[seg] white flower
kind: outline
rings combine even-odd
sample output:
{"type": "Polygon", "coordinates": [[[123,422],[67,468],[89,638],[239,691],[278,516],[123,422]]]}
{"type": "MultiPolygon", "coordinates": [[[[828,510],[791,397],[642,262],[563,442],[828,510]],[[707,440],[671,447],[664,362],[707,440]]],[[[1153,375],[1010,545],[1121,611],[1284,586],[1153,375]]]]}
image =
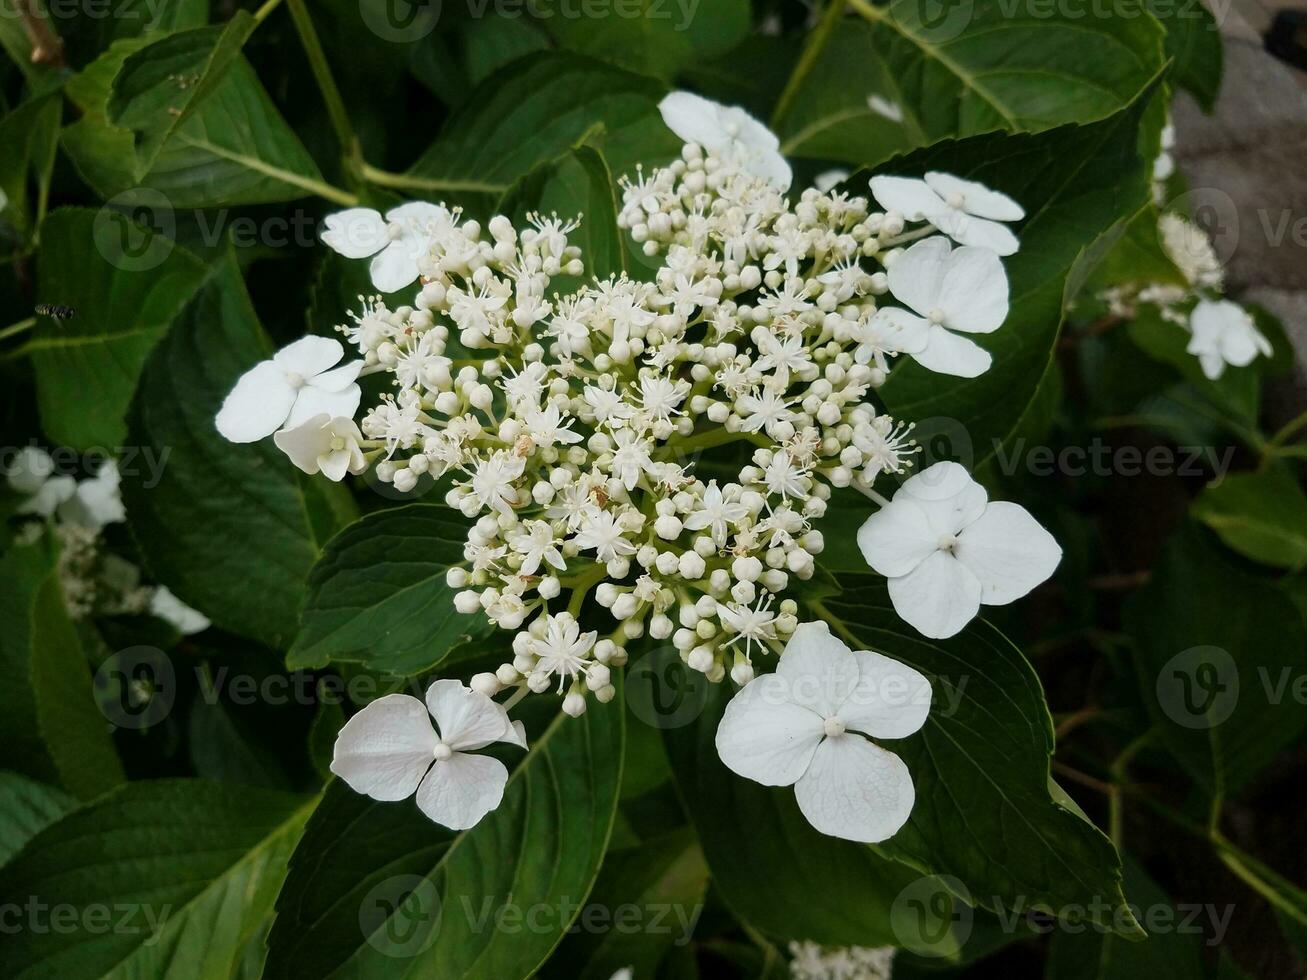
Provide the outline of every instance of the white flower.
{"type": "Polygon", "coordinates": [[[889,595],[898,614],[926,637],[945,638],[957,634],[979,611],[980,605],[1004,605],[1022,597],[1051,575],[1063,554],[1053,537],[1020,506],[1009,502],[988,502],[985,490],[957,462],[939,462],[907,480],[895,494],[890,504],[868,518],[858,533],[858,543],[870,567],[888,578],[889,595]]]}
{"type": "Polygon", "coordinates": [[[814,179],[814,188],[823,193],[828,192],[850,177],[850,171],[845,168],[833,168],[817,174],[814,179]]]}
{"type": "Polygon", "coordinates": [[[810,941],[799,942],[791,941],[788,947],[791,955],[790,972],[791,980],[891,980],[893,960],[897,951],[895,947],[847,947],[825,948],[810,941]]]}
{"type": "Polygon", "coordinates": [[[871,177],[870,184],[873,196],[886,209],[897,212],[910,221],[927,221],[960,244],[984,247],[1000,255],[1010,255],[1018,250],[1019,244],[1014,234],[1002,222],[1024,219],[1024,210],[1010,198],[979,183],[938,172],[927,172],[924,180],[892,176],[871,177]]]}
{"type": "Polygon", "coordinates": [[[894,297],[915,311],[918,317],[895,307],[884,307],[875,314],[900,328],[894,342],[925,367],[935,372],[973,378],[987,371],[992,362],[991,355],[977,344],[953,332],[989,333],[999,328],[1008,314],[1008,282],[1001,262],[991,250],[967,246],[954,249],[943,237],[934,236],[911,246],[894,260],[888,271],[889,288],[894,297]],[[926,334],[925,347],[914,351],[923,330],[926,334]]]}
{"type": "Polygon", "coordinates": [[[28,446],[17,453],[13,462],[6,471],[7,482],[14,491],[26,498],[16,508],[17,514],[34,514],[44,517],[52,516],[58,507],[74,495],[77,485],[74,478],[66,475],[54,476],[54,463],[52,457],[42,449],[28,446]]]}
{"type": "Polygon", "coordinates": [[[227,396],[215,419],[216,428],[227,440],[238,443],[253,442],[266,437],[283,426],[294,427],[323,412],[333,417],[352,418],[358,407],[362,391],[355,382],[363,365],[361,360],[335,367],[344,355],[344,349],[338,340],[309,335],[289,345],[245,373],[227,396]]]}
{"type": "Polygon", "coordinates": [[[735,773],[768,786],[794,785],[797,802],[806,819],[823,834],[860,842],[880,842],[897,833],[910,815],[915,797],[911,776],[900,758],[866,738],[899,739],[920,730],[930,710],[931,683],[914,669],[873,651],[852,651],[820,622],[799,624],[772,673],[755,678],[728,704],[716,734],[716,745],[723,763],[735,773]]]}
{"type": "Polygon", "coordinates": [[[740,108],[725,106],[685,91],[674,91],[664,97],[659,106],[664,122],[679,137],[686,142],[700,145],[706,150],[734,162],[747,172],[767,180],[783,191],[789,188],[792,178],[791,169],[779,150],[779,140],[767,127],[740,108]]]}
{"type": "Polygon", "coordinates": [[[614,561],[625,555],[635,554],[636,546],[625,537],[625,530],[619,520],[609,511],[594,510],[582,512],[580,516],[580,527],[574,538],[577,547],[582,550],[595,550],[597,559],[605,563],[614,561]]]}
{"type": "Polygon", "coordinates": [[[531,641],[531,648],[537,658],[536,670],[546,675],[558,676],[560,692],[567,681],[586,670],[590,662],[590,654],[596,643],[598,635],[597,631],[581,633],[579,624],[572,614],[566,612],[546,617],[544,635],[531,641]]]}
{"type": "Polygon", "coordinates": [[[534,575],[540,567],[542,561],[546,561],[555,568],[564,570],[566,565],[557,546],[557,539],[548,522],[539,520],[525,522],[519,526],[523,529],[509,537],[509,543],[513,550],[524,557],[519,572],[523,575],[534,575]]]}
{"type": "Polygon", "coordinates": [[[404,800],[416,792],[417,807],[433,821],[454,830],[469,829],[499,805],[509,774],[504,764],[493,758],[469,753],[501,740],[526,748],[524,730],[510,722],[503,707],[454,680],[437,680],[428,688],[425,705],[413,696],[392,693],[369,704],[349,720],[337,736],[330,769],[357,792],[383,802],[404,800]]]}
{"type": "Polygon", "coordinates": [[[729,501],[718,486],[716,480],[711,480],[695,510],[688,515],[683,522],[686,529],[694,531],[708,529],[714,543],[721,547],[725,542],[729,527],[737,524],[748,515],[748,508],[737,499],[729,501]]]}
{"type": "Polygon", "coordinates": [[[505,514],[511,514],[513,505],[517,502],[517,494],[513,484],[524,471],[525,461],[522,457],[502,450],[493,453],[489,459],[477,463],[470,485],[471,490],[483,507],[493,508],[505,514]]]}
{"type": "Polygon", "coordinates": [[[116,462],[112,460],[106,460],[93,478],[79,482],[74,492],[59,508],[59,517],[97,531],[109,523],[118,523],[127,520],[120,492],[120,477],[116,462]]]}
{"type": "Polygon", "coordinates": [[[412,284],[419,276],[418,259],[427,253],[435,237],[452,226],[452,215],[446,208],[422,202],[411,202],[389,210],[383,219],[379,212],[365,208],[353,208],[328,216],[325,220],[327,229],[321,236],[324,243],[343,256],[353,259],[375,256],[369,269],[373,284],[381,292],[393,292],[412,284]]]}
{"type": "Polygon", "coordinates": [[[1226,366],[1244,367],[1251,363],[1259,353],[1269,357],[1274,349],[1257,328],[1251,315],[1237,304],[1227,300],[1213,301],[1199,300],[1190,317],[1191,338],[1186,351],[1197,356],[1206,377],[1213,380],[1220,378],[1226,366]]]}
{"type": "Polygon", "coordinates": [[[767,388],[759,394],[748,394],[739,398],[736,407],[742,418],[741,430],[747,432],[756,432],[765,429],[769,435],[776,436],[775,427],[780,423],[790,420],[793,415],[782,395],[773,389],[767,388]]]}
{"type": "Polygon", "coordinates": [[[1167,212],[1158,219],[1159,238],[1164,251],[1191,286],[1220,289],[1224,276],[1222,265],[1214,250],[1210,239],[1203,229],[1177,214],[1167,212]]]}
{"type": "Polygon", "coordinates": [[[535,408],[529,409],[523,416],[523,422],[530,437],[537,447],[550,447],[557,443],[572,444],[580,442],[583,437],[565,424],[558,407],[551,403],[543,410],[535,408]]]}
{"type": "Polygon", "coordinates": [[[724,628],[735,635],[725,643],[725,647],[743,641],[746,656],[751,658],[754,645],[765,649],[768,642],[776,639],[776,615],[770,611],[772,597],[768,593],[758,600],[754,608],[742,603],[718,604],[717,613],[724,628]]]}
{"type": "Polygon", "coordinates": [[[158,586],[150,598],[149,609],[151,614],[169,623],[184,635],[191,635],[202,631],[210,626],[210,620],[201,613],[185,604],[164,586],[158,586]]]}
{"type": "Polygon", "coordinates": [[[642,474],[650,471],[653,465],[649,452],[652,447],[651,443],[641,435],[630,429],[622,429],[614,433],[613,440],[615,445],[611,467],[613,476],[620,480],[628,491],[634,489],[642,474]]]}
{"type": "Polygon", "coordinates": [[[300,470],[311,475],[320,472],[337,483],[348,473],[359,474],[366,470],[367,462],[360,446],[362,435],[353,419],[340,417],[333,418],[325,413],[320,413],[296,427],[279,431],[274,434],[274,442],[300,470]]]}

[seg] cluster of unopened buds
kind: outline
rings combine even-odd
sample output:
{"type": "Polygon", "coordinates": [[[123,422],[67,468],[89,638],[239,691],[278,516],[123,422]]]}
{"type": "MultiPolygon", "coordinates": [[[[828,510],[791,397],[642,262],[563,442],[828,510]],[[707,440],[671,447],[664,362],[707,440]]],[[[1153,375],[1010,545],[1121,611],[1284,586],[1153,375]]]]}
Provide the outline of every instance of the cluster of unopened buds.
{"type": "MultiPolygon", "coordinates": [[[[686,664],[715,681],[750,682],[759,654],[779,654],[800,623],[793,583],[811,578],[825,542],[812,523],[824,515],[833,488],[853,487],[886,505],[873,486],[883,474],[904,474],[917,452],[909,424],[878,410],[873,395],[901,354],[937,372],[973,378],[989,367],[991,355],[964,335],[996,330],[1008,314],[1008,286],[1000,255],[1016,251],[1016,239],[1003,223],[1024,216],[1010,198],[946,174],[872,179],[873,202],[843,190],[786,195],[790,173],[769,132],[741,112],[676,92],[662,104],[667,124],[687,141],[678,160],[624,180],[618,225],[660,265],[648,280],[621,273],[558,294],[554,281],[583,274],[585,257],[569,239],[581,219],[531,213],[522,227],[501,214],[482,224],[442,205],[409,203],[384,215],[360,207],[330,217],[324,242],[348,258],[370,258],[373,283],[388,293],[417,283],[412,304],[392,307],[373,295],[340,331],[359,357],[343,365],[339,340],[306,337],[242,377],[218,416],[218,428],[237,442],[272,436],[298,466],[336,479],[373,467],[377,478],[406,494],[433,480],[449,480],[445,501],[471,521],[461,563],[447,570],[455,608],[514,632],[511,660],[470,680],[476,695],[558,691],[569,715],[614,696],[613,674],[635,638],[670,639],[686,664]],[[386,375],[391,385],[355,423],[364,375],[386,375]],[[699,455],[730,444],[744,444],[746,452],[699,455]],[[596,620],[590,596],[611,615],[608,624],[596,620]]],[[[963,552],[950,544],[939,554],[961,569],[963,552]]]]}

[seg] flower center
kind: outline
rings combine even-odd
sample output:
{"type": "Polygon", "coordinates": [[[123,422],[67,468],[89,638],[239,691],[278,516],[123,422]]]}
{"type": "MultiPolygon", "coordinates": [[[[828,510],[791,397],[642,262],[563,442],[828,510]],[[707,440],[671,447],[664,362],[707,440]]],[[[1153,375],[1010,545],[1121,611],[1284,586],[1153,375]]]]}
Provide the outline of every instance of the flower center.
{"type": "Polygon", "coordinates": [[[951,553],[955,550],[958,543],[958,539],[956,535],[950,534],[944,534],[939,537],[937,544],[939,550],[951,553]]]}
{"type": "Polygon", "coordinates": [[[343,450],[345,447],[345,441],[343,437],[338,436],[334,436],[331,440],[329,444],[332,451],[337,452],[343,450]]]}
{"type": "Polygon", "coordinates": [[[306,378],[301,374],[297,372],[287,372],[286,379],[292,388],[298,389],[302,387],[306,384],[306,378]]]}
{"type": "Polygon", "coordinates": [[[843,722],[836,716],[831,716],[824,719],[824,732],[827,737],[837,737],[843,734],[846,730],[843,722]]]}
{"type": "Polygon", "coordinates": [[[453,750],[446,744],[442,742],[438,742],[434,748],[433,755],[436,761],[444,761],[449,759],[453,755],[453,750]]]}
{"type": "Polygon", "coordinates": [[[948,195],[947,202],[951,208],[962,209],[965,203],[965,196],[959,192],[955,192],[948,195]]]}
{"type": "Polygon", "coordinates": [[[945,317],[945,313],[942,309],[935,307],[930,310],[927,315],[927,319],[933,324],[941,324],[945,317]]]}

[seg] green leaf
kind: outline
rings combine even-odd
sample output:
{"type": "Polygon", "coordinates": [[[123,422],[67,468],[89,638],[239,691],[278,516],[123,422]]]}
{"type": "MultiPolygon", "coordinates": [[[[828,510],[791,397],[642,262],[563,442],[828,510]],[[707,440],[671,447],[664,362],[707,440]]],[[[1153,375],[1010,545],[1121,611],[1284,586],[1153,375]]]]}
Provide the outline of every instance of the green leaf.
{"type": "Polygon", "coordinates": [[[0,970],[6,977],[228,977],[237,965],[249,939],[270,910],[312,803],[304,797],[196,780],[159,780],[131,783],[56,822],[38,834],[0,876],[3,895],[32,896],[48,910],[76,909],[70,928],[25,929],[9,936],[0,948],[0,970]]]}
{"type": "MultiPolygon", "coordinates": [[[[1212,927],[1207,917],[1208,910],[1219,911],[1216,905],[1204,905],[1202,919],[1191,921],[1188,909],[1178,906],[1144,871],[1136,862],[1128,858],[1124,862],[1126,887],[1136,907],[1144,910],[1143,917],[1150,934],[1146,941],[1126,941],[1115,935],[1090,929],[1075,933],[1059,929],[1055,931],[1050,945],[1046,980],[1143,980],[1150,977],[1165,977],[1169,980],[1205,980],[1207,975],[1202,956],[1203,943],[1193,929],[1212,927]]],[[[1209,936],[1207,940],[1215,943],[1224,936],[1209,936]]]]}
{"type": "Polygon", "coordinates": [[[720,762],[714,740],[718,724],[733,691],[725,684],[712,684],[685,668],[672,649],[651,654],[629,681],[633,695],[646,698],[636,714],[660,724],[681,800],[696,827],[717,890],[736,916],[776,941],[811,940],[827,946],[903,945],[904,939],[895,932],[894,902],[904,891],[922,882],[922,874],[863,846],[824,835],[812,828],[799,810],[791,787],[766,787],[735,775],[720,762]],[[693,706],[701,705],[697,716],[687,718],[693,706]]]}
{"type": "Polygon", "coordinates": [[[999,130],[1037,132],[1069,123],[1087,123],[1110,116],[1131,104],[1162,67],[1162,33],[1155,20],[1143,14],[1135,0],[1114,0],[1110,9],[1089,18],[1054,4],[1038,11],[1006,0],[959,0],[942,8],[912,0],[894,0],[886,5],[855,4],[866,18],[839,24],[777,128],[784,153],[874,166],[906,148],[999,130]]]}
{"type": "Polygon", "coordinates": [[[664,162],[679,153],[680,143],[662,123],[656,108],[664,90],[653,80],[577,56],[548,52],[520,59],[495,74],[470,94],[463,108],[450,117],[437,139],[410,171],[413,177],[448,182],[448,203],[485,211],[517,180],[541,164],[555,159],[602,126],[602,150],[614,176],[632,172],[637,161],[664,162]]]}
{"type": "Polygon", "coordinates": [[[850,574],[840,577],[845,591],[818,610],[854,649],[875,649],[922,672],[933,682],[932,711],[920,734],[892,744],[911,771],[916,789],[916,808],[903,830],[875,850],[927,873],[956,875],[975,904],[997,912],[1008,906],[1046,911],[1073,922],[1095,923],[1129,936],[1140,932],[1122,897],[1120,862],[1110,841],[1081,815],[1058,803],[1050,792],[1050,760],[1054,746],[1051,720],[1037,676],[1022,654],[996,629],[979,619],[950,640],[928,640],[915,634],[896,616],[880,578],[850,574]]]}
{"type": "Polygon", "coordinates": [[[538,975],[542,980],[609,980],[619,969],[630,968],[635,977],[655,977],[660,960],[669,947],[683,947],[689,943],[702,911],[710,873],[694,836],[686,827],[631,848],[609,852],[580,921],[582,928],[568,936],[538,975]]]}
{"type": "Polygon", "coordinates": [[[1172,2],[1165,0],[1148,0],[1148,9],[1165,27],[1165,55],[1173,61],[1172,76],[1177,84],[1192,94],[1206,112],[1212,113],[1220,89],[1223,71],[1223,52],[1220,28],[1212,13],[1204,3],[1172,2]]]}
{"type": "Polygon", "coordinates": [[[254,18],[242,9],[225,24],[201,27],[169,34],[134,51],[124,61],[112,83],[106,111],[110,124],[133,131],[137,155],[135,176],[139,179],[149,172],[162,149],[209,94],[213,92],[240,57],[242,47],[256,25],[254,18]]]}
{"type": "Polygon", "coordinates": [[[1287,468],[1276,466],[1264,472],[1231,475],[1205,489],[1192,506],[1192,515],[1215,532],[1228,547],[1251,560],[1290,570],[1298,570],[1307,565],[1307,498],[1298,482],[1287,468]]]}
{"type": "Polygon", "coordinates": [[[582,217],[580,226],[569,238],[569,243],[580,247],[586,268],[583,276],[575,280],[565,276],[555,277],[558,293],[566,295],[594,277],[604,279],[630,270],[626,232],[617,227],[618,202],[613,178],[601,154],[590,146],[582,145],[533,171],[515,184],[500,202],[497,211],[521,221],[528,212],[554,213],[563,218],[582,217]]]}
{"type": "Polygon", "coordinates": [[[101,197],[120,203],[146,206],[155,212],[154,220],[166,226],[175,222],[174,210],[290,200],[321,189],[320,172],[243,57],[237,57],[199,99],[187,99],[185,117],[165,132],[152,129],[145,150],[154,155],[139,159],[133,131],[115,123],[108,114],[118,72],[158,40],[157,34],[115,41],[111,47],[68,83],[68,95],[84,112],[82,119],[63,130],[62,144],[81,176],[101,197]]]}
{"type": "Polygon", "coordinates": [[[122,445],[126,433],[124,416],[146,358],[200,284],[206,271],[196,259],[118,212],[107,210],[59,209],[44,221],[38,271],[38,297],[42,303],[71,307],[76,313],[63,321],[43,317],[36,330],[32,348],[43,427],[52,442],[82,449],[94,447],[111,450],[122,445]]]}
{"type": "Polygon", "coordinates": [[[37,833],[76,807],[75,799],[56,787],[35,781],[14,772],[0,771],[0,866],[5,865],[37,833]]]}
{"type": "Polygon", "coordinates": [[[1196,781],[1215,796],[1233,794],[1307,727],[1307,713],[1300,702],[1302,679],[1307,668],[1307,634],[1294,603],[1271,581],[1253,576],[1228,561],[1224,552],[1204,533],[1189,525],[1169,541],[1148,585],[1130,598],[1124,610],[1124,624],[1139,650],[1136,662],[1141,691],[1167,748],[1196,781]]]}
{"type": "Polygon", "coordinates": [[[1094,125],[1062,128],[1037,135],[992,135],[943,144],[902,158],[882,168],[887,173],[919,174],[935,168],[977,180],[1010,195],[1024,207],[1028,216],[1020,229],[1021,251],[1005,259],[1010,288],[1010,312],[1001,329],[974,339],[994,356],[992,368],[976,379],[945,378],[903,358],[897,362],[880,393],[888,410],[898,418],[963,424],[974,454],[973,467],[991,457],[1018,425],[1051,367],[1063,312],[1091,262],[1100,257],[1095,241],[1119,232],[1149,198],[1149,169],[1137,151],[1137,130],[1147,99],[1141,99],[1128,109],[1094,125]]]}
{"type": "Polygon", "coordinates": [[[291,862],[290,874],[278,900],[265,977],[284,978],[389,975],[400,961],[412,975],[454,980],[522,980],[533,975],[570,926],[596,879],[613,822],[621,777],[625,709],[620,691],[608,705],[592,702],[578,720],[553,712],[554,698],[530,697],[515,714],[525,715],[531,750],[500,746],[495,752],[511,769],[502,804],[471,830],[454,833],[426,819],[412,800],[381,804],[355,793],[338,780],[330,784],[291,862]]]}
{"type": "Polygon", "coordinates": [[[6,746],[10,766],[34,778],[58,784],[80,799],[88,799],[117,785],[125,778],[108,733],[111,728],[92,697],[92,679],[77,631],[68,614],[59,579],[58,548],[52,533],[45,533],[35,544],[13,548],[0,559],[0,623],[0,669],[5,680],[0,687],[0,739],[6,746]]]}
{"type": "Polygon", "coordinates": [[[142,467],[122,481],[129,523],[153,576],[224,629],[283,650],[297,631],[297,616],[308,574],[327,538],[354,514],[353,502],[344,488],[321,478],[310,479],[296,470],[270,440],[244,445],[228,443],[214,428],[213,417],[240,375],[271,353],[233,259],[221,260],[146,363],[128,418],[130,443],[161,462],[159,474],[142,467]]]}
{"type": "Polygon", "coordinates": [[[457,7],[452,11],[446,8],[441,11],[441,29],[428,34],[413,45],[409,58],[410,67],[414,75],[448,105],[460,105],[471,89],[499,70],[517,59],[551,47],[550,38],[532,18],[485,17],[457,16],[461,9],[457,7]],[[446,27],[445,17],[452,19],[453,23],[446,27]]]}
{"type": "Polygon", "coordinates": [[[310,575],[299,634],[287,657],[288,668],[321,667],[332,661],[357,662],[368,668],[400,676],[418,675],[434,667],[458,644],[494,629],[484,617],[457,613],[452,600],[457,590],[446,584],[447,568],[462,563],[468,523],[446,506],[418,503],[372,513],[347,527],[330,541],[310,575]]]}
{"type": "Polygon", "coordinates": [[[32,237],[44,213],[56,153],[62,104],[57,93],[23,103],[0,120],[0,146],[6,146],[6,152],[0,160],[0,196],[7,197],[7,204],[0,208],[0,229],[6,222],[12,225],[22,245],[32,237]],[[37,194],[29,199],[29,188],[34,183],[37,194]]]}
{"type": "Polygon", "coordinates": [[[560,46],[648,75],[670,80],[679,70],[699,60],[721,54],[746,37],[750,29],[751,13],[749,0],[714,0],[710,3],[688,5],[667,0],[641,0],[620,4],[605,4],[579,17],[577,7],[566,0],[538,0],[531,8],[560,46]]]}

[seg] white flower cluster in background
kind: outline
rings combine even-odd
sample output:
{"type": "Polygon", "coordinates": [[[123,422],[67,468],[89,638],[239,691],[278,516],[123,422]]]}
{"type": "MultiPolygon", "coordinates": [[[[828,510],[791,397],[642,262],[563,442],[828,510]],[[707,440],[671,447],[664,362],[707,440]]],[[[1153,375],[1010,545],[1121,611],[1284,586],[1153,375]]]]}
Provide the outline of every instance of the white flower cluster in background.
{"type": "MultiPolygon", "coordinates": [[[[571,716],[615,695],[612,670],[626,662],[628,643],[642,636],[671,641],[689,667],[716,681],[751,682],[760,655],[778,655],[799,626],[794,583],[813,577],[825,541],[816,528],[834,488],[852,487],[884,506],[876,485],[906,474],[917,452],[909,420],[895,419],[878,407],[875,393],[903,354],[935,372],[973,378],[990,367],[991,355],[966,335],[996,331],[1008,313],[1008,284],[1001,257],[1017,249],[1006,223],[1024,217],[1020,207],[1002,194],[946,174],[871,179],[872,200],[836,189],[786,194],[792,177],[774,135],[744,112],[675,92],[661,106],[665,122],[685,141],[679,159],[623,180],[618,224],[658,267],[636,278],[633,270],[559,290],[559,279],[584,276],[583,255],[572,239],[581,219],[531,213],[521,225],[500,214],[482,224],[442,205],[410,203],[385,214],[357,207],[328,218],[324,242],[346,257],[369,260],[374,285],[383,292],[418,282],[410,303],[392,307],[375,295],[339,330],[356,357],[337,340],[308,336],[242,376],[217,415],[217,428],[235,442],[271,436],[297,467],[335,480],[368,470],[403,494],[442,480],[446,502],[471,522],[461,563],[447,570],[455,608],[512,632],[512,659],[470,681],[481,696],[556,692],[571,716]],[[360,414],[361,381],[376,374],[389,384],[360,414]],[[700,462],[700,453],[735,445],[700,462]]],[[[881,831],[907,815],[901,807],[876,824],[881,831]]],[[[964,579],[935,578],[950,590],[964,579]]],[[[857,825],[836,815],[830,827],[857,825]]]]}
{"type": "Polygon", "coordinates": [[[789,951],[791,956],[790,975],[794,980],[890,980],[896,948],[892,947],[871,948],[858,946],[834,948],[823,947],[810,941],[789,943],[789,951]]]}
{"type": "Polygon", "coordinates": [[[1221,296],[1224,282],[1224,269],[1210,239],[1202,229],[1178,214],[1167,212],[1159,216],[1158,239],[1164,251],[1188,285],[1169,283],[1140,283],[1115,287],[1104,292],[1103,297],[1113,315],[1127,319],[1136,317],[1141,307],[1154,307],[1164,320],[1175,324],[1190,333],[1186,350],[1197,358],[1206,377],[1214,381],[1222,376],[1227,366],[1246,367],[1259,356],[1271,356],[1272,346],[1258,328],[1252,315],[1242,306],[1221,296]]]}
{"type": "Polygon", "coordinates": [[[19,539],[29,541],[43,533],[47,520],[59,542],[59,576],[65,601],[72,618],[83,618],[92,614],[107,615],[149,613],[173,625],[182,634],[196,633],[210,626],[206,618],[180,601],[166,587],[143,585],[139,567],[105,549],[102,537],[104,527],[127,519],[120,493],[120,476],[116,462],[107,458],[90,478],[79,480],[70,475],[56,473],[56,465],[49,453],[36,447],[26,447],[18,452],[4,474],[9,489],[19,497],[14,513],[44,520],[31,522],[19,533],[19,539]]]}

